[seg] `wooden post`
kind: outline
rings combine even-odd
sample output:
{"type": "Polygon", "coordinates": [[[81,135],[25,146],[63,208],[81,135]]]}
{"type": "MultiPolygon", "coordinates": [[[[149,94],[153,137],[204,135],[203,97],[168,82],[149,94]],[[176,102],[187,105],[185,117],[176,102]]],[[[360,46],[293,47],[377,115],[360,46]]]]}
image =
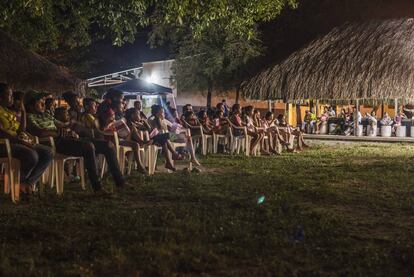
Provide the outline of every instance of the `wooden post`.
{"type": "Polygon", "coordinates": [[[395,102],[395,106],[394,104],[395,112],[395,116],[397,116],[398,112],[398,100],[396,97],[395,102]]]}
{"type": "Polygon", "coordinates": [[[272,100],[268,100],[268,108],[269,112],[272,112],[272,100]]]}
{"type": "Polygon", "coordinates": [[[301,106],[300,104],[296,104],[296,118],[297,126],[302,126],[302,121],[301,106]]]}
{"type": "Polygon", "coordinates": [[[359,99],[356,99],[356,106],[355,104],[356,111],[354,115],[354,136],[358,136],[359,130],[358,113],[359,115],[359,99]]]}
{"type": "Polygon", "coordinates": [[[288,103],[286,103],[286,107],[285,112],[286,122],[290,125],[292,125],[293,119],[293,115],[292,104],[288,103]]]}
{"type": "Polygon", "coordinates": [[[319,115],[319,100],[316,100],[316,107],[315,111],[317,118],[319,115]]]}

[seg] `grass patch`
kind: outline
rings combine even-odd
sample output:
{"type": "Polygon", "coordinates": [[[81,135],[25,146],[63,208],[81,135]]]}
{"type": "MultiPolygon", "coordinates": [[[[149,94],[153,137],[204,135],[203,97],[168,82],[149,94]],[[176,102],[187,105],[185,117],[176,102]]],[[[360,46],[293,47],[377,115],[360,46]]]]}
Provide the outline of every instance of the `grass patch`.
{"type": "Polygon", "coordinates": [[[3,194],[0,198],[0,275],[22,276],[67,275],[87,276],[96,275],[201,275],[382,275],[411,276],[414,272],[414,160],[414,147],[405,145],[351,145],[315,147],[300,154],[285,154],[279,157],[247,157],[211,156],[201,161],[207,170],[200,174],[159,174],[145,179],[137,175],[129,178],[129,182],[137,184],[136,188],[126,191],[107,199],[98,199],[89,192],[80,191],[78,184],[66,184],[64,198],[58,197],[50,190],[41,198],[14,206],[3,194]],[[263,196],[265,200],[261,204],[257,201],[263,196]]]}

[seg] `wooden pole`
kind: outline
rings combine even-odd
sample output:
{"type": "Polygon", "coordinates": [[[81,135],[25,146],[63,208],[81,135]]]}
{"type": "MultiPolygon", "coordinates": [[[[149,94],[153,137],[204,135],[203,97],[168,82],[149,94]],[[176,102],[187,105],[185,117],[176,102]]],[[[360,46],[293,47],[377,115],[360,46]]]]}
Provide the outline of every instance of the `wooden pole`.
{"type": "Polygon", "coordinates": [[[268,100],[268,108],[269,112],[272,112],[272,100],[268,100]]]}
{"type": "Polygon", "coordinates": [[[354,136],[358,136],[359,130],[358,113],[359,115],[359,99],[356,99],[356,107],[355,105],[356,111],[354,115],[354,136]]]}
{"type": "Polygon", "coordinates": [[[301,106],[300,104],[296,104],[296,116],[297,126],[301,126],[302,125],[302,121],[301,106]]]}
{"type": "Polygon", "coordinates": [[[293,122],[293,105],[289,103],[286,103],[286,120],[289,125],[294,125],[292,124],[293,122]]]}
{"type": "Polygon", "coordinates": [[[316,111],[316,116],[319,116],[319,100],[316,100],[316,106],[315,113],[316,111]]]}
{"type": "Polygon", "coordinates": [[[394,108],[395,110],[395,116],[397,116],[398,112],[398,100],[396,97],[395,102],[394,108]]]}

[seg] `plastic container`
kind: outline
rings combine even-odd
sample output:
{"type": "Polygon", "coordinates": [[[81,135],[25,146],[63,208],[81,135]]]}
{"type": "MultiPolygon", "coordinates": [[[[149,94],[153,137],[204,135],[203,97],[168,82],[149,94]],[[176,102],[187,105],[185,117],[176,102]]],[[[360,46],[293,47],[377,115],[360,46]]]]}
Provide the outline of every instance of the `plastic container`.
{"type": "Polygon", "coordinates": [[[392,133],[392,127],[390,126],[381,126],[381,136],[384,137],[391,137],[392,133]]]}

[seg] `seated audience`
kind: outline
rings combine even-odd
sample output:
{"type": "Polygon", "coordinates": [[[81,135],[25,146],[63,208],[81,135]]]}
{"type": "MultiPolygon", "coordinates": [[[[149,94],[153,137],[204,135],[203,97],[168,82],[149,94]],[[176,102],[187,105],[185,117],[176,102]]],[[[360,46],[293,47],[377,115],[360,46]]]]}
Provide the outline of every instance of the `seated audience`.
{"type": "MultiPolygon", "coordinates": [[[[113,141],[114,132],[116,132],[118,136],[120,146],[130,147],[132,150],[134,158],[138,166],[137,171],[143,174],[147,174],[147,171],[141,160],[140,151],[140,146],[138,142],[129,139],[131,131],[127,125],[126,121],[122,118],[116,120],[116,113],[110,108],[98,115],[98,122],[99,130],[104,136],[108,140],[113,141]]],[[[118,111],[119,114],[123,114],[122,110],[123,106],[121,103],[118,111]]]]}
{"type": "Polygon", "coordinates": [[[330,108],[329,106],[328,113],[329,117],[336,117],[336,113],[335,109],[331,106],[330,108]]]}
{"type": "Polygon", "coordinates": [[[214,128],[214,124],[213,124],[208,116],[207,112],[204,110],[200,110],[198,114],[198,120],[201,125],[202,125],[203,131],[204,133],[208,135],[212,135],[213,133],[214,128]]]}
{"type": "MultiPolygon", "coordinates": [[[[13,94],[11,88],[6,84],[0,82],[0,138],[10,139],[12,157],[20,161],[21,165],[20,170],[20,191],[24,194],[30,193],[33,189],[33,188],[52,161],[53,157],[52,149],[46,146],[35,144],[34,139],[32,136],[25,132],[25,120],[24,120],[26,112],[22,102],[20,102],[21,121],[18,121],[16,116],[9,108],[13,102],[13,94]]],[[[7,155],[5,146],[0,146],[0,154],[3,158],[7,155]]]]}
{"type": "Polygon", "coordinates": [[[318,131],[321,130],[323,124],[328,124],[329,116],[330,118],[329,112],[327,107],[325,105],[323,112],[319,118],[317,126],[318,131]]]}
{"type": "Polygon", "coordinates": [[[153,139],[154,144],[158,145],[158,146],[162,147],[166,160],[166,168],[176,172],[175,168],[172,164],[169,153],[172,153],[172,160],[182,160],[183,156],[176,152],[172,145],[170,141],[170,137],[171,133],[169,133],[168,126],[165,119],[165,113],[163,108],[159,105],[153,105],[151,108],[151,116],[148,121],[151,128],[150,138],[153,139]]]}
{"type": "Polygon", "coordinates": [[[393,119],[391,118],[387,112],[386,113],[385,111],[384,116],[380,121],[381,126],[392,126],[394,123],[393,119]]]}
{"type": "Polygon", "coordinates": [[[134,107],[140,114],[140,118],[145,119],[146,121],[147,117],[142,110],[142,102],[140,100],[136,100],[134,103],[134,107]]]}
{"type": "Polygon", "coordinates": [[[81,100],[80,98],[75,92],[71,91],[68,91],[64,93],[63,92],[62,96],[65,101],[69,106],[69,108],[68,112],[70,116],[71,119],[74,120],[79,121],[80,116],[82,112],[81,100]]]}
{"type": "Polygon", "coordinates": [[[181,118],[181,122],[185,125],[184,126],[180,124],[171,122],[165,119],[163,120],[167,126],[170,133],[170,141],[178,143],[187,143],[187,150],[191,157],[192,162],[199,166],[200,164],[196,157],[194,145],[191,137],[199,136],[201,135],[201,131],[199,127],[201,126],[191,107],[191,110],[187,110],[186,114],[181,118]],[[188,131],[190,136],[186,135],[188,131]]]}
{"type": "Polygon", "coordinates": [[[138,110],[134,108],[131,108],[125,111],[125,118],[127,122],[127,124],[131,132],[127,138],[129,140],[135,141],[138,142],[141,147],[143,147],[148,146],[153,144],[153,140],[149,139],[149,132],[147,138],[143,132],[147,132],[152,129],[151,128],[147,122],[147,121],[142,119],[140,114],[138,110]]]}
{"type": "MultiPolygon", "coordinates": [[[[26,118],[22,117],[24,105],[23,106],[24,92],[20,91],[14,91],[13,94],[13,103],[11,107],[10,108],[14,113],[16,116],[18,122],[21,122],[21,120],[26,120],[26,118]]],[[[25,123],[24,126],[26,125],[25,123]]]]}
{"type": "Polygon", "coordinates": [[[28,128],[32,134],[42,137],[51,137],[55,138],[55,145],[57,153],[70,156],[83,157],[88,174],[93,190],[97,193],[107,193],[103,190],[101,181],[99,177],[96,160],[96,154],[104,154],[110,171],[118,188],[123,188],[125,183],[120,171],[115,149],[113,144],[104,140],[80,138],[76,132],[71,127],[70,116],[68,112],[65,108],[60,108],[56,109],[55,114],[59,120],[56,119],[45,113],[44,95],[34,92],[30,92],[28,99],[25,103],[28,109],[28,128]]]}
{"type": "Polygon", "coordinates": [[[54,116],[54,114],[56,107],[55,99],[53,97],[49,97],[45,99],[45,112],[51,115],[52,116],[54,116]]]}
{"type": "Polygon", "coordinates": [[[302,125],[302,130],[307,131],[308,129],[310,133],[312,133],[316,131],[317,118],[315,114],[312,111],[306,110],[305,113],[304,121],[302,125]]]}
{"type": "MultiPolygon", "coordinates": [[[[232,115],[230,121],[237,127],[246,127],[247,131],[247,135],[252,137],[252,139],[249,151],[251,156],[252,154],[253,156],[255,148],[263,141],[264,136],[264,132],[259,132],[254,125],[252,117],[254,110],[252,106],[246,107],[244,111],[244,121],[242,120],[241,115],[241,108],[239,104],[235,104],[232,108],[232,115]]],[[[235,136],[244,134],[239,130],[235,129],[235,136]]]]}
{"type": "Polygon", "coordinates": [[[193,108],[191,104],[187,104],[183,106],[182,110],[182,114],[180,118],[182,126],[183,124],[184,126],[185,117],[187,113],[188,112],[192,112],[193,110],[193,108]]]}
{"type": "Polygon", "coordinates": [[[84,98],[83,101],[83,105],[84,111],[80,117],[80,122],[87,128],[92,129],[96,129],[96,121],[97,105],[96,101],[92,98],[84,98]]]}
{"type": "Polygon", "coordinates": [[[378,122],[376,116],[375,111],[372,111],[371,114],[367,112],[366,114],[366,118],[368,121],[369,126],[371,126],[371,128],[372,132],[376,132],[377,128],[377,124],[378,122]]]}
{"type": "Polygon", "coordinates": [[[403,119],[407,119],[407,116],[399,110],[397,113],[397,115],[395,117],[395,125],[397,126],[401,126],[402,122],[403,119]]]}
{"type": "MultiPolygon", "coordinates": [[[[297,140],[297,150],[302,151],[304,146],[305,147],[310,147],[305,143],[303,135],[299,128],[294,128],[287,123],[284,115],[282,114],[281,114],[277,117],[278,121],[278,125],[280,128],[281,134],[285,136],[285,140],[286,142],[290,142],[292,138],[292,136],[296,136],[297,140]]],[[[288,148],[288,151],[293,152],[296,150],[292,147],[293,148],[288,148]]]]}
{"type": "Polygon", "coordinates": [[[262,121],[262,125],[264,128],[266,133],[269,138],[269,146],[271,153],[276,154],[280,154],[278,151],[279,147],[277,146],[281,144],[285,146],[286,143],[284,139],[280,133],[278,128],[275,122],[276,120],[274,117],[273,113],[269,111],[265,115],[265,116],[262,121]]]}

